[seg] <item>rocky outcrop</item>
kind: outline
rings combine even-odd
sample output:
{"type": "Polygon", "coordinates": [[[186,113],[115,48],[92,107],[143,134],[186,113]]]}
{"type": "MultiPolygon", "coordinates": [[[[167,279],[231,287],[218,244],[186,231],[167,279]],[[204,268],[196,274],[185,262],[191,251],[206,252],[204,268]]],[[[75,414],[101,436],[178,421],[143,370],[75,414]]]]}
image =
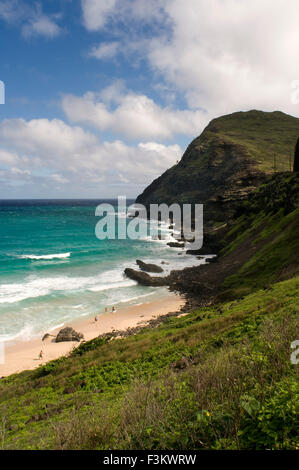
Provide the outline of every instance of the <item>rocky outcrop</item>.
{"type": "Polygon", "coordinates": [[[274,172],[274,153],[276,171],[290,171],[289,157],[298,137],[299,119],[292,117],[280,112],[267,113],[259,111],[251,111],[232,114],[215,119],[209,124],[202,134],[189,145],[180,162],[168,170],[161,176],[152,182],[135,201],[147,207],[151,204],[194,203],[204,204],[204,231],[232,220],[238,207],[242,201],[274,172]]]}
{"type": "Polygon", "coordinates": [[[73,328],[69,327],[64,327],[66,328],[61,329],[57,335],[55,341],[57,342],[76,341],[80,341],[85,338],[84,337],[82,333],[76,332],[73,328]]]}
{"type": "Polygon", "coordinates": [[[55,335],[52,335],[48,333],[44,334],[44,336],[42,337],[42,341],[44,341],[50,338],[50,337],[54,337],[55,339],[55,335]]]}
{"type": "Polygon", "coordinates": [[[170,242],[166,244],[169,245],[167,246],[174,248],[184,248],[185,246],[185,244],[184,243],[176,242],[170,242]]]}
{"type": "Polygon", "coordinates": [[[148,274],[145,272],[135,270],[131,268],[126,268],[124,272],[126,276],[144,286],[154,286],[152,287],[164,286],[168,284],[168,282],[167,277],[163,278],[164,277],[152,277],[148,274]]]}
{"type": "Polygon", "coordinates": [[[146,263],[140,260],[136,260],[136,262],[140,269],[143,271],[151,273],[162,273],[164,269],[157,265],[149,263],[146,263]]]}

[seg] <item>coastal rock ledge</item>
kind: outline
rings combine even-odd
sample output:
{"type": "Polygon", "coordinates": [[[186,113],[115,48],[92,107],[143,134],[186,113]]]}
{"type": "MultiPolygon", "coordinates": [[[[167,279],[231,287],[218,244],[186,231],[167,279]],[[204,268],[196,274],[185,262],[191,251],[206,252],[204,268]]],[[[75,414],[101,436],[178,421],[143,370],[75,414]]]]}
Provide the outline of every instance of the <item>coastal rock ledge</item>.
{"type": "Polygon", "coordinates": [[[57,335],[55,341],[57,342],[76,341],[80,341],[85,338],[84,337],[82,333],[76,332],[73,328],[69,327],[64,327],[66,328],[61,329],[57,335]]]}
{"type": "Polygon", "coordinates": [[[148,274],[144,272],[135,270],[131,268],[126,268],[124,272],[126,276],[133,280],[138,282],[140,285],[149,286],[163,286],[167,285],[168,282],[167,277],[163,278],[164,277],[152,277],[148,274]]]}
{"type": "Polygon", "coordinates": [[[159,266],[154,264],[146,263],[140,260],[136,260],[136,262],[139,267],[142,271],[153,273],[159,273],[163,272],[163,269],[159,266]]]}

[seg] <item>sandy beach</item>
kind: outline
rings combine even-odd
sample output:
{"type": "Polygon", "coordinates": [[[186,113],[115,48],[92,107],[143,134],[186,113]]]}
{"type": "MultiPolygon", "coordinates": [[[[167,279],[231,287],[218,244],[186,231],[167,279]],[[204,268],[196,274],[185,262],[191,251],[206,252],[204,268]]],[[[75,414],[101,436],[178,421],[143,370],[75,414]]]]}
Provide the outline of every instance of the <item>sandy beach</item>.
{"type": "MultiPolygon", "coordinates": [[[[178,295],[172,294],[166,298],[118,309],[116,312],[109,312],[98,315],[98,321],[93,317],[87,317],[83,320],[75,321],[63,326],[71,326],[77,331],[83,333],[85,340],[90,340],[96,337],[100,334],[110,332],[113,330],[125,330],[130,327],[145,324],[150,320],[161,315],[178,310],[184,305],[184,300],[178,295]]],[[[56,359],[69,353],[75,347],[80,344],[77,342],[68,342],[56,343],[52,336],[42,342],[42,334],[40,338],[27,341],[9,342],[5,343],[5,363],[0,365],[0,377],[27,370],[31,370],[51,360],[56,359]],[[43,353],[43,359],[39,360],[39,354],[42,349],[43,353]]],[[[60,328],[51,332],[51,335],[56,335],[60,328]]]]}

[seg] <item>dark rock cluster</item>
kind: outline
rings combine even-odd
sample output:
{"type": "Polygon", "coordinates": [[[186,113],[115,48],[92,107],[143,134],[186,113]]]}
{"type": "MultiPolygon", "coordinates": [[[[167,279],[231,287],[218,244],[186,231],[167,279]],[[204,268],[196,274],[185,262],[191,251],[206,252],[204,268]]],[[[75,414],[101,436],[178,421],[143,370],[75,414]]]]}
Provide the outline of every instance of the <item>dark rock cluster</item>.
{"type": "Polygon", "coordinates": [[[82,333],[76,332],[73,328],[69,327],[64,327],[66,328],[61,329],[57,335],[55,340],[56,342],[75,341],[80,341],[85,338],[84,337],[82,333]]]}

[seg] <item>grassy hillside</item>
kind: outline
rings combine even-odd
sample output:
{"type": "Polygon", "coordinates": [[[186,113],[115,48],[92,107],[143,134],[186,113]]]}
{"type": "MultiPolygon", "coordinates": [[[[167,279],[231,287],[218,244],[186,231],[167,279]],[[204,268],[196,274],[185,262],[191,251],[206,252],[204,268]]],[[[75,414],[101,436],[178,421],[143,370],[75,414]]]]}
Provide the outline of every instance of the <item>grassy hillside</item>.
{"type": "Polygon", "coordinates": [[[0,442],[3,449],[295,449],[299,447],[298,435],[298,405],[299,401],[298,366],[291,363],[291,343],[299,338],[298,311],[299,276],[298,271],[298,197],[299,191],[298,174],[277,174],[239,206],[236,218],[230,223],[223,240],[219,260],[205,267],[185,269],[177,279],[177,286],[186,291],[190,290],[201,299],[208,293],[207,306],[193,309],[184,316],[169,318],[157,327],[146,328],[136,334],[117,339],[107,335],[82,344],[68,356],[49,363],[33,371],[28,371],[0,380],[0,442]]]}
{"type": "Polygon", "coordinates": [[[154,203],[204,203],[205,227],[214,225],[220,222],[226,222],[234,217],[234,212],[240,201],[244,199],[273,173],[290,171],[293,161],[295,145],[299,134],[299,119],[280,112],[267,113],[259,111],[252,111],[241,113],[236,113],[215,119],[210,123],[200,136],[189,145],[180,162],[168,170],[145,189],[143,193],[137,198],[137,202],[147,205],[154,203]]]}
{"type": "Polygon", "coordinates": [[[294,174],[279,174],[261,187],[239,207],[238,216],[227,231],[218,261],[207,266],[183,271],[179,286],[184,290],[190,289],[201,298],[213,288],[214,298],[209,300],[210,306],[196,309],[181,318],[169,318],[158,327],[146,328],[137,334],[117,340],[108,335],[80,345],[70,356],[49,363],[33,371],[23,372],[0,381],[0,441],[5,449],[82,449],[296,449],[299,444],[297,436],[298,378],[298,367],[290,362],[291,343],[299,337],[298,318],[298,293],[299,287],[298,264],[298,203],[299,187],[298,176],[294,174]]]}
{"type": "Polygon", "coordinates": [[[299,247],[299,179],[297,174],[277,174],[267,184],[263,185],[245,201],[239,210],[241,214],[233,224],[224,241],[224,247],[220,253],[220,258],[228,259],[230,255],[244,250],[246,245],[247,257],[233,275],[227,276],[220,289],[226,294],[235,297],[281,280],[288,279],[299,273],[298,259],[299,247]]]}
{"type": "Polygon", "coordinates": [[[298,305],[296,297],[299,286],[299,277],[273,285],[270,289],[258,291],[240,300],[200,310],[183,317],[170,319],[156,329],[144,330],[137,335],[110,342],[106,339],[92,341],[80,347],[69,357],[54,361],[31,372],[26,372],[0,380],[1,421],[0,441],[4,449],[67,449],[71,448],[96,449],[291,449],[298,447],[296,413],[298,402],[298,367],[290,363],[290,345],[298,336],[298,305]]]}
{"type": "Polygon", "coordinates": [[[267,172],[272,173],[274,169],[274,155],[277,155],[276,164],[276,170],[279,172],[292,170],[292,165],[290,169],[290,153],[293,161],[294,152],[297,139],[299,135],[299,119],[278,111],[269,113],[253,110],[249,112],[240,112],[218,118],[212,121],[206,129],[202,138],[209,140],[216,133],[223,138],[235,143],[246,146],[247,152],[257,163],[260,169],[267,172]]]}
{"type": "Polygon", "coordinates": [[[236,208],[236,218],[218,230],[216,229],[205,237],[213,253],[218,253],[217,262],[198,267],[187,268],[182,272],[173,272],[171,278],[171,288],[184,292],[195,298],[195,303],[204,305],[211,302],[216,302],[238,298],[282,280],[289,279],[298,274],[299,230],[299,175],[292,173],[280,173],[270,178],[268,182],[262,185],[236,208]]]}

